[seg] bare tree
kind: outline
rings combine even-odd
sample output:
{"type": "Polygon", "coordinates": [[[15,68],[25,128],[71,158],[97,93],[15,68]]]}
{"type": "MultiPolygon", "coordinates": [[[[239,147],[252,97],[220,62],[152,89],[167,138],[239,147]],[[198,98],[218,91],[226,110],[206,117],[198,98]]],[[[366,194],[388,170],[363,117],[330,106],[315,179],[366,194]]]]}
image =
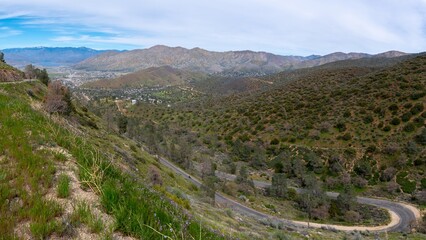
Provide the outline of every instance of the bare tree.
{"type": "Polygon", "coordinates": [[[215,176],[215,172],[213,166],[212,167],[212,162],[208,159],[205,159],[201,165],[201,175],[202,179],[204,179],[208,177],[215,176]]]}
{"type": "Polygon", "coordinates": [[[47,93],[45,97],[44,104],[44,108],[45,108],[47,112],[52,113],[69,114],[71,110],[71,105],[70,94],[65,86],[63,86],[61,82],[57,81],[56,81],[49,84],[47,93]]]}
{"type": "Polygon", "coordinates": [[[157,168],[153,167],[151,167],[150,170],[151,175],[150,178],[152,184],[155,185],[160,185],[160,187],[163,183],[162,178],[157,168]]]}
{"type": "Polygon", "coordinates": [[[33,79],[36,78],[36,68],[31,64],[30,64],[26,66],[24,70],[25,74],[25,77],[29,79],[33,79]]]}

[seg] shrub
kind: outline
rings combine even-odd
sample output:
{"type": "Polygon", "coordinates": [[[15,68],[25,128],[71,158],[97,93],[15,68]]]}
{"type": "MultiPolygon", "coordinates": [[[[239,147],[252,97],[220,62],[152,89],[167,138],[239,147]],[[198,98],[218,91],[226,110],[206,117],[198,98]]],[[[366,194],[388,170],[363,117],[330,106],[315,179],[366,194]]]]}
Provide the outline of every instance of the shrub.
{"type": "Polygon", "coordinates": [[[406,109],[408,109],[412,107],[413,106],[412,103],[406,103],[406,105],[405,103],[403,107],[406,109]]]}
{"type": "Polygon", "coordinates": [[[279,144],[279,140],[277,138],[273,138],[275,139],[271,140],[270,144],[272,145],[276,145],[279,144]]]}
{"type": "Polygon", "coordinates": [[[367,124],[372,123],[374,119],[373,118],[371,115],[367,115],[363,120],[365,124],[367,124]]]}
{"type": "Polygon", "coordinates": [[[394,193],[399,190],[400,187],[398,183],[391,181],[392,182],[388,182],[386,185],[385,190],[390,193],[394,193]]]}
{"type": "Polygon", "coordinates": [[[394,167],[389,167],[383,171],[380,178],[382,181],[386,181],[387,182],[391,180],[395,175],[397,171],[394,167]]]}
{"type": "Polygon", "coordinates": [[[415,115],[423,111],[424,109],[423,104],[421,103],[417,103],[417,104],[413,106],[410,110],[410,112],[413,114],[411,115],[415,115]]]}
{"type": "Polygon", "coordinates": [[[367,180],[361,177],[357,176],[358,177],[353,177],[352,179],[352,183],[355,187],[359,188],[363,188],[367,186],[368,182],[367,180]]]}
{"type": "Polygon", "coordinates": [[[390,111],[397,111],[398,110],[398,106],[395,104],[390,105],[388,108],[390,111]]]}
{"type": "Polygon", "coordinates": [[[68,89],[64,86],[63,86],[61,82],[57,81],[53,82],[48,85],[48,90],[45,97],[44,102],[44,107],[48,113],[57,113],[64,114],[66,115],[70,113],[72,109],[71,100],[71,96],[68,89]]]}
{"type": "Polygon", "coordinates": [[[411,180],[407,178],[407,174],[406,172],[402,172],[398,174],[396,179],[397,183],[401,186],[402,191],[406,193],[410,193],[410,194],[414,192],[416,188],[416,182],[411,180]]]}
{"type": "Polygon", "coordinates": [[[424,179],[421,179],[421,185],[422,189],[426,189],[426,178],[422,178],[424,179]]]}
{"type": "Polygon", "coordinates": [[[344,132],[346,129],[346,125],[345,123],[340,121],[341,122],[338,122],[335,126],[339,131],[340,132],[344,132]]]}
{"type": "Polygon", "coordinates": [[[391,142],[387,144],[383,150],[383,153],[390,155],[394,154],[400,150],[400,146],[396,143],[391,142]]]}
{"type": "Polygon", "coordinates": [[[345,221],[349,223],[356,223],[360,221],[361,219],[361,217],[359,213],[355,211],[349,210],[351,211],[347,211],[344,216],[345,221]]]}
{"type": "Polygon", "coordinates": [[[150,169],[150,180],[152,185],[157,185],[162,186],[163,183],[162,178],[157,168],[153,166],[150,169]]]}
{"type": "Polygon", "coordinates": [[[393,125],[395,125],[395,126],[400,124],[401,120],[400,122],[400,119],[395,117],[395,118],[392,119],[390,123],[393,125]]]}
{"type": "Polygon", "coordinates": [[[413,132],[415,129],[415,125],[413,123],[409,123],[405,125],[403,129],[405,132],[413,132]]]}
{"type": "Polygon", "coordinates": [[[410,112],[408,112],[406,113],[401,116],[401,120],[404,122],[406,122],[410,120],[412,116],[412,113],[410,112]]]}
{"type": "Polygon", "coordinates": [[[352,139],[352,137],[350,133],[348,133],[344,134],[342,137],[341,135],[341,139],[345,140],[343,141],[348,141],[352,139]]]}
{"type": "Polygon", "coordinates": [[[367,147],[366,152],[367,153],[375,153],[377,149],[378,148],[374,145],[371,145],[367,147]]]}
{"type": "Polygon", "coordinates": [[[419,144],[422,145],[426,145],[426,128],[423,128],[421,133],[415,137],[415,141],[419,144]]]}
{"type": "Polygon", "coordinates": [[[384,127],[383,130],[383,131],[388,132],[391,130],[391,127],[388,125],[384,127]]]}

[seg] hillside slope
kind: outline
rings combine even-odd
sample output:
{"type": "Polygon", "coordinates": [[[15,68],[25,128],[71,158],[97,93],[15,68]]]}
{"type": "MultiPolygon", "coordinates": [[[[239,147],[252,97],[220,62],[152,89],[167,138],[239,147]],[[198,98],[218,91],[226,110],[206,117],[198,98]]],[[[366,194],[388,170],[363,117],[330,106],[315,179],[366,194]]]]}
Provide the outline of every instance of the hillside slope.
{"type": "Polygon", "coordinates": [[[184,138],[187,144],[205,147],[229,156],[228,161],[224,156],[216,159],[218,166],[227,171],[235,168],[234,161],[239,165],[247,165],[254,171],[270,177],[269,169],[273,168],[277,161],[284,165],[286,173],[298,183],[303,184],[303,178],[307,173],[316,175],[331,189],[341,188],[348,181],[365,191],[374,191],[369,194],[399,196],[408,200],[423,201],[421,197],[425,190],[426,153],[425,142],[426,62],[426,53],[385,68],[373,68],[342,63],[332,66],[286,72],[263,78],[268,81],[279,83],[274,87],[257,92],[229,96],[221,99],[213,98],[179,105],[169,108],[141,104],[132,110],[136,119],[150,127],[154,121],[158,125],[156,139],[162,131],[165,138],[176,138],[182,143],[184,138]],[[396,193],[401,191],[407,195],[396,193]]]}
{"type": "Polygon", "coordinates": [[[22,72],[15,68],[7,64],[0,62],[0,82],[10,82],[22,80],[24,78],[24,74],[22,72]]]}
{"type": "Polygon", "coordinates": [[[190,204],[184,197],[184,191],[190,192],[191,185],[161,167],[154,158],[142,150],[133,142],[106,129],[102,121],[75,102],[70,116],[49,114],[45,111],[43,102],[47,89],[41,82],[34,81],[15,84],[0,84],[0,239],[59,239],[164,239],[164,236],[173,236],[177,239],[188,239],[201,237],[205,239],[225,239],[221,234],[215,233],[206,225],[201,226],[197,216],[189,214],[190,204]],[[155,172],[155,181],[150,180],[155,172]],[[167,189],[161,185],[167,183],[167,189]]]}

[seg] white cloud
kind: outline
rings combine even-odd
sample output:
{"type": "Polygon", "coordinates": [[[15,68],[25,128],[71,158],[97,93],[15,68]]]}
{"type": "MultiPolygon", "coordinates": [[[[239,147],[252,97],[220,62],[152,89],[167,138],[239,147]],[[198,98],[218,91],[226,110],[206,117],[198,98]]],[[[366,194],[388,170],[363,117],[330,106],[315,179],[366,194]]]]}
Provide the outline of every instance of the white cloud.
{"type": "Polygon", "coordinates": [[[22,34],[22,32],[18,30],[12,29],[8,27],[0,27],[0,38],[4,38],[16,36],[22,34]]]}
{"type": "Polygon", "coordinates": [[[394,49],[410,52],[426,51],[426,0],[407,0],[403,2],[395,0],[350,0],[346,1],[330,0],[319,1],[311,0],[288,1],[282,0],[218,0],[214,1],[198,0],[157,0],[153,1],[123,0],[119,1],[89,0],[60,1],[54,0],[3,0],[0,4],[0,20],[1,12],[38,17],[28,20],[27,24],[35,26],[48,26],[59,34],[54,40],[64,42],[79,41],[83,44],[100,42],[105,43],[129,44],[138,47],[146,47],[157,44],[178,45],[186,47],[202,47],[211,50],[225,50],[246,49],[270,51],[283,54],[324,54],[336,51],[353,51],[374,53],[394,49]],[[95,31],[108,34],[102,37],[81,34],[81,31],[95,31]]]}

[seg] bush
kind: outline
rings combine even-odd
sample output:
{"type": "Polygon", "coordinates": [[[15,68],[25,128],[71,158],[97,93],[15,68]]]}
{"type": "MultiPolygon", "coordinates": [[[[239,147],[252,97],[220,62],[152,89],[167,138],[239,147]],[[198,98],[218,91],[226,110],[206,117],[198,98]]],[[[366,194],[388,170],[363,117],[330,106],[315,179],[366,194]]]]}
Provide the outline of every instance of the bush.
{"type": "Polygon", "coordinates": [[[385,181],[387,182],[391,180],[392,180],[392,179],[395,175],[397,171],[394,167],[389,167],[383,171],[380,178],[382,180],[380,181],[385,181]]]}
{"type": "Polygon", "coordinates": [[[409,123],[405,125],[403,129],[405,132],[413,132],[415,129],[415,125],[413,123],[409,123]]]}
{"type": "Polygon", "coordinates": [[[423,104],[421,103],[417,103],[417,104],[413,106],[410,110],[410,112],[413,114],[411,115],[415,115],[423,111],[424,109],[423,104]]]}
{"type": "Polygon", "coordinates": [[[402,172],[398,174],[396,179],[397,183],[401,186],[402,191],[406,193],[413,193],[416,189],[416,182],[409,179],[407,177],[408,174],[406,172],[402,172]]]}
{"type": "Polygon", "coordinates": [[[349,223],[356,223],[360,221],[361,219],[361,217],[359,213],[355,211],[349,210],[351,211],[347,211],[344,216],[345,221],[349,223]]]}
{"type": "Polygon", "coordinates": [[[361,177],[357,176],[358,177],[353,177],[352,179],[352,183],[355,187],[359,188],[363,188],[367,186],[368,182],[367,180],[361,177]]]}
{"type": "Polygon", "coordinates": [[[275,139],[271,140],[270,144],[272,145],[276,145],[279,144],[279,140],[277,138],[273,138],[275,139]]]}
{"type": "Polygon", "coordinates": [[[344,132],[346,129],[346,125],[345,123],[340,121],[341,122],[338,122],[335,126],[339,131],[340,132],[344,132]]]}
{"type": "Polygon", "coordinates": [[[398,191],[400,187],[398,183],[391,181],[392,182],[388,182],[386,185],[385,190],[390,193],[394,193],[398,191]]]}
{"type": "Polygon", "coordinates": [[[423,178],[421,181],[421,185],[422,189],[426,189],[426,178],[423,178]]]}
{"type": "Polygon", "coordinates": [[[415,137],[415,141],[419,144],[422,145],[426,145],[426,128],[423,128],[421,133],[415,137]]]}
{"type": "Polygon", "coordinates": [[[352,139],[352,137],[350,133],[348,133],[344,134],[342,137],[341,135],[341,139],[345,140],[343,141],[348,141],[352,139]]]}
{"type": "Polygon", "coordinates": [[[391,104],[393,105],[390,105],[388,109],[391,111],[397,111],[398,110],[398,106],[395,104],[391,104]]]}
{"type": "Polygon", "coordinates": [[[348,110],[346,110],[343,115],[343,117],[347,118],[351,117],[351,112],[348,110]]]}
{"type": "Polygon", "coordinates": [[[412,113],[410,112],[408,112],[406,113],[401,116],[401,120],[404,122],[406,122],[410,120],[412,116],[412,113]]]}
{"type": "Polygon", "coordinates": [[[392,142],[391,142],[387,144],[383,150],[383,153],[390,155],[392,155],[396,153],[400,150],[400,148],[399,144],[392,142]]]}
{"type": "Polygon", "coordinates": [[[384,127],[383,130],[383,131],[388,132],[391,130],[391,127],[388,125],[384,127]]]}
{"type": "Polygon", "coordinates": [[[44,107],[48,113],[58,113],[67,115],[71,112],[72,108],[71,101],[71,96],[68,89],[64,86],[63,86],[61,82],[57,81],[56,81],[49,84],[48,87],[47,93],[44,100],[44,107]]]}
{"type": "Polygon", "coordinates": [[[395,117],[395,118],[392,119],[390,123],[393,125],[395,125],[395,126],[400,124],[401,120],[400,122],[400,119],[395,117]]]}
{"type": "Polygon", "coordinates": [[[372,123],[374,119],[371,115],[367,115],[363,120],[365,124],[367,124],[372,123]]]}

